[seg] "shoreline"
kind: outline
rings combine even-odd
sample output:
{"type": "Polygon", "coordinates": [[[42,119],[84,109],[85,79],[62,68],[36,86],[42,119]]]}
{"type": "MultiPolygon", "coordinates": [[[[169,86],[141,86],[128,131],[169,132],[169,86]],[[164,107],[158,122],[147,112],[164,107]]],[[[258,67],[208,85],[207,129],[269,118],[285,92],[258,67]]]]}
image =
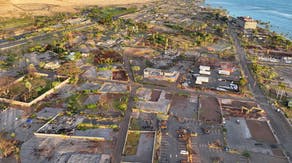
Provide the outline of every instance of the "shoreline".
{"type": "Polygon", "coordinates": [[[219,5],[216,5],[212,4],[209,2],[204,1],[202,4],[206,7],[209,7],[214,9],[218,9],[225,10],[227,11],[227,15],[233,18],[236,18],[240,16],[249,16],[258,22],[258,27],[265,29],[272,33],[273,32],[274,32],[278,35],[282,36],[291,41],[292,39],[292,33],[289,31],[284,32],[286,31],[281,30],[280,26],[276,26],[273,24],[272,24],[270,20],[266,21],[265,21],[261,19],[257,19],[253,16],[249,15],[241,15],[233,13],[231,13],[230,9],[226,8],[223,3],[219,5]],[[262,25],[260,25],[260,22],[266,24],[268,24],[270,28],[267,28],[262,25]],[[275,30],[278,29],[280,30],[275,30]]]}

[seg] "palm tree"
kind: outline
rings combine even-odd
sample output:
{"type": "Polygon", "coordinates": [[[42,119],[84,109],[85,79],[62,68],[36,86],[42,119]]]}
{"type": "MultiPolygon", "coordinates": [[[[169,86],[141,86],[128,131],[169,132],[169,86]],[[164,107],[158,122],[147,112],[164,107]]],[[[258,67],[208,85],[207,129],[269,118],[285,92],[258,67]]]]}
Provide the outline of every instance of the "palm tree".
{"type": "Polygon", "coordinates": [[[278,88],[277,91],[277,99],[280,94],[280,98],[279,99],[281,100],[286,88],[286,87],[285,83],[281,82],[279,82],[277,88],[278,88]]]}
{"type": "Polygon", "coordinates": [[[24,97],[24,101],[26,101],[28,97],[30,97],[31,92],[32,88],[32,84],[27,80],[26,80],[24,85],[28,90],[27,97],[25,92],[24,97]]]}

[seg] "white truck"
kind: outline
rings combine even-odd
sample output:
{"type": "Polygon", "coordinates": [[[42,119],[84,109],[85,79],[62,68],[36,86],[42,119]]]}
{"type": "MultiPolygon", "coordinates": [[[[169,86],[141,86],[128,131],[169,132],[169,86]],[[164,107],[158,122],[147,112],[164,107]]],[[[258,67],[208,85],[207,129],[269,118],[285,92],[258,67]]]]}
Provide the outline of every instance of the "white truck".
{"type": "Polygon", "coordinates": [[[224,70],[218,70],[218,74],[221,75],[225,75],[229,76],[230,75],[230,71],[224,70]]]}

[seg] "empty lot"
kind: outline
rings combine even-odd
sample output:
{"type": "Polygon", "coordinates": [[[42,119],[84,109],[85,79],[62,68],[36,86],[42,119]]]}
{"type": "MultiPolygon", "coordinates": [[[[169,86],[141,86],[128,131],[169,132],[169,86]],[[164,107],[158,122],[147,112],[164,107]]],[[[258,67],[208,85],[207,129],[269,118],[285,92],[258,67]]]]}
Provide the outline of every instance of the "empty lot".
{"type": "Polygon", "coordinates": [[[180,118],[187,118],[196,120],[197,118],[197,105],[198,107],[197,100],[197,96],[193,97],[189,97],[185,96],[174,95],[172,98],[172,104],[171,102],[170,112],[171,112],[176,116],[180,118]]]}
{"type": "Polygon", "coordinates": [[[199,99],[199,120],[200,120],[207,123],[214,124],[220,124],[222,121],[221,109],[219,103],[218,99],[216,97],[200,96],[199,99]]]}
{"type": "Polygon", "coordinates": [[[273,144],[276,144],[277,142],[277,141],[274,136],[267,122],[266,121],[248,120],[247,119],[247,124],[252,136],[255,140],[262,141],[273,144]]]}

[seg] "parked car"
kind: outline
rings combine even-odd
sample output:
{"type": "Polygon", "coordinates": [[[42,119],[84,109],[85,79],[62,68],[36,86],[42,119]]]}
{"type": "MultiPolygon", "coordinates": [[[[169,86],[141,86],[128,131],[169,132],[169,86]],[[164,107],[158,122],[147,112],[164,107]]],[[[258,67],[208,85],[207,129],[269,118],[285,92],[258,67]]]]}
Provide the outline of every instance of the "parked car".
{"type": "Polygon", "coordinates": [[[180,152],[181,155],[188,155],[190,153],[188,151],[182,150],[180,152]]]}
{"type": "Polygon", "coordinates": [[[240,120],[237,119],[236,122],[238,124],[240,124],[240,120]]]}

